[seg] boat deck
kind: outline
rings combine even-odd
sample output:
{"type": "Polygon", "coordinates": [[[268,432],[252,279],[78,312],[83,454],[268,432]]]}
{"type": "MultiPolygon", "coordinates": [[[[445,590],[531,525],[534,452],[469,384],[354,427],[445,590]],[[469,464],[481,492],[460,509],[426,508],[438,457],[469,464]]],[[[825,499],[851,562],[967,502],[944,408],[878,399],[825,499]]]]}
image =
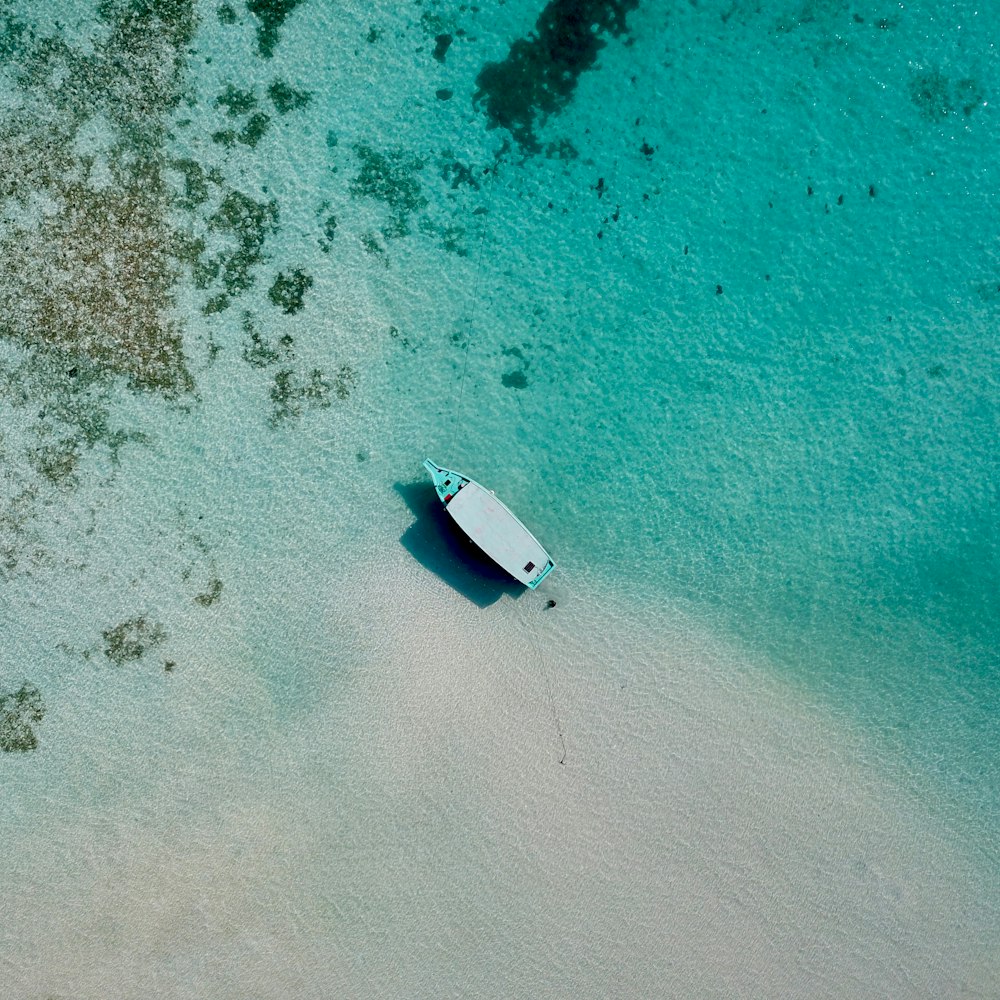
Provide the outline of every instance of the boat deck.
{"type": "Polygon", "coordinates": [[[495,495],[474,481],[470,481],[459,490],[447,504],[448,513],[473,541],[508,572],[522,583],[530,585],[550,560],[542,546],[495,495]]]}
{"type": "Polygon", "coordinates": [[[428,460],[424,464],[434,481],[438,494],[452,518],[473,542],[515,579],[533,590],[555,566],[553,562],[541,544],[495,494],[478,483],[450,470],[445,469],[428,460]]]}

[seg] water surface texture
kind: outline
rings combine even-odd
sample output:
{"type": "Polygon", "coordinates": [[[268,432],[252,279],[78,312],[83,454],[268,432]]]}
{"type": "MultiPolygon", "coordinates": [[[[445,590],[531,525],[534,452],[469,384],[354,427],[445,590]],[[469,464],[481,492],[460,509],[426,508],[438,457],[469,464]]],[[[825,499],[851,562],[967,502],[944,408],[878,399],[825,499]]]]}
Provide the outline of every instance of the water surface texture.
{"type": "Polygon", "coordinates": [[[7,863],[0,898],[0,992],[13,998],[512,996],[858,997],[997,996],[1000,978],[1000,679],[998,122],[1000,12],[970,2],[511,0],[507,3],[133,0],[0,1],[0,841],[7,863]],[[551,550],[558,569],[532,594],[476,563],[449,532],[420,464],[428,455],[494,487],[551,550]]]}

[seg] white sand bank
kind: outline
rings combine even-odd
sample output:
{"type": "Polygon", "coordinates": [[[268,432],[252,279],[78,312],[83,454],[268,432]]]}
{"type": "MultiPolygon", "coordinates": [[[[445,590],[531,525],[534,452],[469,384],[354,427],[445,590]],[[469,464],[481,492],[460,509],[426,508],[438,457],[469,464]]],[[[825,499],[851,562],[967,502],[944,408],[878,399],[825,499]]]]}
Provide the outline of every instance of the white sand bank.
{"type": "MultiPolygon", "coordinates": [[[[329,638],[330,658],[292,708],[247,663],[254,644],[209,648],[192,633],[190,663],[152,720],[136,716],[108,738],[113,754],[96,747],[81,716],[78,752],[99,773],[100,801],[74,802],[56,786],[44,824],[20,832],[10,850],[0,944],[4,996],[277,998],[494,996],[499,997],[864,997],[991,996],[998,978],[996,892],[888,781],[865,768],[861,740],[723,651],[707,649],[685,626],[671,632],[598,606],[567,573],[550,581],[560,606],[548,612],[539,593],[478,609],[398,549],[352,594],[310,597],[318,613],[290,613],[269,626],[287,640],[289,659],[329,638]]],[[[271,568],[286,587],[293,573],[271,568]]]]}

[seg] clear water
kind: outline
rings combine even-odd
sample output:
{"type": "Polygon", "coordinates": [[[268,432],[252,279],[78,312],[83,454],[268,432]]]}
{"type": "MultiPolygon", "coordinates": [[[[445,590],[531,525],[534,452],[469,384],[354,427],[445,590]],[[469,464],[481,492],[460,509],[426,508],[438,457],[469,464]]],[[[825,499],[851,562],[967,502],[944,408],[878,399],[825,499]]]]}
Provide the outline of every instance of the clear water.
{"type": "Polygon", "coordinates": [[[521,53],[565,5],[519,2],[475,10],[461,5],[88,4],[0,6],[3,32],[0,505],[3,738],[0,838],[9,861],[0,943],[11,996],[803,995],[995,995],[1000,803],[997,316],[1000,282],[994,232],[998,15],[970,4],[637,4],[590,6],[601,47],[562,65],[530,61],[548,86],[517,102],[521,53]],[[441,532],[419,464],[428,455],[493,485],[551,549],[559,568],[535,595],[466,567],[441,532]]]}

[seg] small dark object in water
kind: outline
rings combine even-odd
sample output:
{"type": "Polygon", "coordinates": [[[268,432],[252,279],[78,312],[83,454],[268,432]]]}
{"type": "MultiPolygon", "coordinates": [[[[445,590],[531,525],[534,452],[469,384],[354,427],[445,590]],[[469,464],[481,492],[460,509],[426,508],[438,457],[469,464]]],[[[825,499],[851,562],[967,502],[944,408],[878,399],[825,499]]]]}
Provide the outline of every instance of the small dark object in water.
{"type": "Polygon", "coordinates": [[[433,53],[434,58],[441,63],[445,62],[446,53],[453,41],[453,35],[446,33],[435,35],[435,49],[433,53]]]}
{"type": "Polygon", "coordinates": [[[869,190],[868,192],[870,197],[874,198],[876,195],[876,190],[874,185],[870,185],[869,190]]]}
{"type": "Polygon", "coordinates": [[[716,294],[718,295],[722,295],[723,293],[723,288],[720,284],[716,284],[716,294]]]}
{"type": "Polygon", "coordinates": [[[546,603],[546,608],[551,609],[556,607],[556,601],[553,599],[549,599],[546,603]]]}

